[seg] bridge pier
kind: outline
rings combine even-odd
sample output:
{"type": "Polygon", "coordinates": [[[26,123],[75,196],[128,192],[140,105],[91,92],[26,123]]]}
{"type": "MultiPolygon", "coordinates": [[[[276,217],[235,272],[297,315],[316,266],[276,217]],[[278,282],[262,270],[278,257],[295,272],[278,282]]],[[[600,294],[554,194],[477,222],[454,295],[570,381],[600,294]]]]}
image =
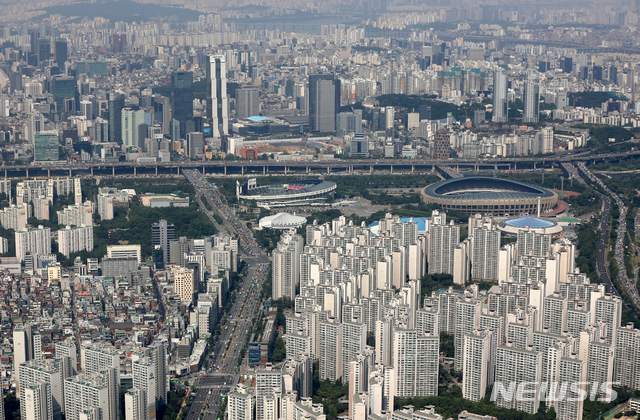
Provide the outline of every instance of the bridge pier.
{"type": "Polygon", "coordinates": [[[390,168],[390,174],[393,174],[393,165],[391,165],[390,168]]]}
{"type": "Polygon", "coordinates": [[[112,166],[112,176],[115,176],[115,166],[112,166]]]}
{"type": "Polygon", "coordinates": [[[413,164],[411,167],[411,173],[414,174],[415,168],[415,167],[413,164]]]}
{"type": "Polygon", "coordinates": [[[535,172],[537,170],[536,166],[536,162],[534,160],[533,168],[535,172]]]}
{"type": "Polygon", "coordinates": [[[7,171],[5,168],[4,174],[5,180],[7,177],[7,171]]]}
{"type": "Polygon", "coordinates": [[[514,162],[514,170],[517,170],[517,162],[514,162]]]}
{"type": "Polygon", "coordinates": [[[27,167],[26,172],[26,176],[28,179],[29,175],[29,170],[27,167]]]}
{"type": "Polygon", "coordinates": [[[373,171],[373,168],[371,164],[370,167],[369,174],[371,175],[373,171]]]}
{"type": "Polygon", "coordinates": [[[50,177],[50,169],[47,169],[48,177],[49,179],[50,177]]]}
{"type": "Polygon", "coordinates": [[[306,173],[309,174],[310,173],[310,169],[308,165],[306,168],[306,173]]]}
{"type": "Polygon", "coordinates": [[[134,171],[134,176],[137,176],[137,167],[135,166],[133,167],[134,171]]]}
{"type": "Polygon", "coordinates": [[[158,167],[156,164],[155,169],[155,173],[157,177],[158,174],[158,167]]]}
{"type": "Polygon", "coordinates": [[[72,177],[72,170],[73,169],[69,168],[69,177],[72,177]]]}
{"type": "Polygon", "coordinates": [[[202,173],[204,177],[206,174],[206,166],[203,165],[203,169],[202,173]]]}
{"type": "Polygon", "coordinates": [[[284,174],[287,175],[288,169],[286,165],[284,167],[284,174]]]}
{"type": "Polygon", "coordinates": [[[266,175],[266,166],[267,165],[263,166],[263,175],[266,175]]]}
{"type": "Polygon", "coordinates": [[[244,176],[244,166],[241,166],[241,175],[244,176]]]}
{"type": "Polygon", "coordinates": [[[330,175],[331,171],[330,173],[330,166],[328,166],[327,169],[327,175],[330,175]]]}
{"type": "Polygon", "coordinates": [[[456,170],[459,174],[460,171],[459,170],[459,164],[457,164],[456,166],[456,170]]]}
{"type": "MultiPolygon", "coordinates": [[[[93,166],[91,166],[90,171],[92,178],[94,175],[94,170],[93,166]]],[[[157,166],[156,169],[157,171],[157,166]]],[[[156,174],[157,176],[157,173],[156,174]]]]}
{"type": "Polygon", "coordinates": [[[494,172],[497,172],[498,168],[498,165],[496,164],[494,164],[494,172]]]}
{"type": "Polygon", "coordinates": [[[180,173],[180,166],[178,166],[177,169],[177,174],[179,177],[180,173]]]}
{"type": "Polygon", "coordinates": [[[224,168],[224,174],[226,177],[227,173],[227,167],[225,163],[224,168]]]}

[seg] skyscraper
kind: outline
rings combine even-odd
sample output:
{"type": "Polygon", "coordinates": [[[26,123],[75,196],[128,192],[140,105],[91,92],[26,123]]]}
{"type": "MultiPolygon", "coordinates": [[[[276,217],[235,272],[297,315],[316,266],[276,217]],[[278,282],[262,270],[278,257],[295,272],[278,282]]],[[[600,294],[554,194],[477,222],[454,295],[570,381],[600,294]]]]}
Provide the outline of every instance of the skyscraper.
{"type": "MultiPolygon", "coordinates": [[[[325,322],[320,322],[318,338],[319,342],[319,377],[321,382],[328,378],[333,383],[342,378],[343,372],[343,354],[342,350],[343,332],[343,325],[336,318],[330,318],[325,322]]],[[[348,378],[343,378],[344,382],[348,378]]]]}
{"type": "Polygon", "coordinates": [[[456,302],[456,314],[454,338],[455,353],[454,354],[454,369],[460,373],[463,369],[464,354],[465,344],[465,336],[472,333],[480,327],[480,317],[482,310],[482,301],[469,296],[466,296],[456,302]]]}
{"type": "Polygon", "coordinates": [[[91,346],[83,346],[81,349],[81,366],[84,373],[88,375],[101,372],[113,368],[115,373],[115,387],[109,395],[111,405],[116,407],[116,412],[120,413],[120,401],[119,397],[120,393],[120,380],[119,376],[120,370],[120,362],[119,355],[113,347],[95,344],[91,346]]]}
{"type": "Polygon", "coordinates": [[[193,118],[193,73],[185,71],[177,71],[172,73],[171,78],[171,107],[173,115],[173,119],[178,120],[183,127],[186,120],[193,118]]]}
{"type": "Polygon", "coordinates": [[[251,394],[247,392],[247,387],[242,384],[238,384],[235,391],[229,394],[228,399],[228,420],[253,420],[253,398],[251,394]]]}
{"type": "Polygon", "coordinates": [[[236,90],[236,116],[239,118],[246,118],[259,115],[260,109],[259,89],[255,87],[244,87],[236,90]]]}
{"type": "Polygon", "coordinates": [[[145,390],[138,388],[130,388],[125,395],[125,420],[147,420],[147,409],[145,401],[146,399],[146,394],[145,390]]]}
{"type": "Polygon", "coordinates": [[[450,156],[451,145],[450,144],[450,132],[443,130],[439,130],[434,137],[434,149],[432,155],[433,159],[448,159],[450,156]]]}
{"type": "MultiPolygon", "coordinates": [[[[56,110],[59,114],[65,110],[65,99],[71,98],[74,102],[76,98],[76,83],[75,78],[66,76],[55,76],[51,82],[51,88],[56,104],[56,110]]],[[[75,111],[75,104],[70,111],[71,112],[75,111]]]]}
{"type": "Polygon", "coordinates": [[[202,132],[191,132],[187,134],[187,153],[189,157],[194,159],[200,156],[204,153],[204,138],[202,132]]]}
{"type": "Polygon", "coordinates": [[[55,44],[55,59],[56,63],[60,68],[64,70],[64,64],[67,60],[68,56],[67,43],[67,38],[57,38],[55,44]]]}
{"type": "Polygon", "coordinates": [[[167,264],[169,261],[169,242],[175,239],[175,227],[173,224],[169,225],[166,219],[162,219],[157,223],[152,224],[152,247],[158,246],[162,248],[163,258],[164,263],[167,264]]]}
{"type": "Polygon", "coordinates": [[[109,141],[121,144],[122,142],[122,124],[121,119],[125,101],[123,93],[110,92],[108,105],[109,111],[109,141]]]}
{"type": "Polygon", "coordinates": [[[540,400],[540,394],[537,388],[533,388],[532,384],[540,384],[541,380],[542,357],[541,353],[530,348],[526,350],[518,349],[511,347],[508,342],[507,345],[499,346],[497,350],[496,361],[496,370],[494,390],[495,400],[495,405],[499,407],[508,408],[512,408],[534,414],[538,411],[540,400]],[[525,381],[531,385],[526,389],[530,392],[531,398],[506,398],[506,396],[495,387],[500,386],[505,390],[514,383],[517,385],[525,381]]]}
{"type": "Polygon", "coordinates": [[[335,119],[340,107],[340,99],[341,89],[340,81],[335,78],[333,74],[318,74],[309,76],[309,123],[311,131],[322,132],[331,132],[335,131],[335,119]]]}
{"type": "Polygon", "coordinates": [[[526,74],[526,79],[524,83],[524,93],[523,97],[524,105],[523,123],[538,123],[539,117],[539,91],[540,89],[537,76],[534,72],[531,71],[526,74]]]}
{"type": "Polygon", "coordinates": [[[41,131],[40,133],[34,134],[34,161],[59,161],[59,150],[58,131],[41,131]]]}
{"type": "Polygon", "coordinates": [[[138,137],[139,135],[138,126],[145,123],[145,112],[141,109],[135,110],[131,108],[123,108],[121,112],[121,138],[123,147],[139,147],[139,141],[138,137]]]}
{"type": "Polygon", "coordinates": [[[504,71],[500,69],[495,71],[494,75],[493,100],[493,116],[492,121],[496,123],[506,123],[508,119],[507,83],[507,76],[502,72],[504,71]]]}
{"type": "Polygon", "coordinates": [[[227,80],[226,59],[224,55],[211,55],[209,59],[206,76],[207,84],[206,96],[207,102],[207,118],[211,123],[214,138],[218,138],[229,134],[228,127],[229,105],[227,91],[227,80]]]}

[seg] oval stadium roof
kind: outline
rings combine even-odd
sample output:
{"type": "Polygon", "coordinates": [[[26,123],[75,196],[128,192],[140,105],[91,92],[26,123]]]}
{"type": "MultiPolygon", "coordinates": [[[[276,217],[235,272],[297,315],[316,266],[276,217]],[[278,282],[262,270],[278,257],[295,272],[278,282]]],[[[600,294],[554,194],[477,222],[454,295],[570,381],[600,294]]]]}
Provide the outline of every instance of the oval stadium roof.
{"type": "Polygon", "coordinates": [[[520,182],[504,179],[488,177],[467,177],[463,178],[450,179],[433,184],[425,188],[424,193],[429,196],[436,198],[445,198],[448,200],[509,200],[527,198],[539,198],[551,197],[554,195],[551,191],[520,182]]]}

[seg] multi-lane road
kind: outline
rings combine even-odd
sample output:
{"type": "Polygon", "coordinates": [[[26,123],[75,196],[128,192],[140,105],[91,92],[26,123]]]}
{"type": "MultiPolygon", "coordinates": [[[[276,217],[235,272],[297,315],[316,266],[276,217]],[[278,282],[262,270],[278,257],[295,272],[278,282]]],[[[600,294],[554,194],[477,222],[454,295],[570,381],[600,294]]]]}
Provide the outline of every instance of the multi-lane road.
{"type": "Polygon", "coordinates": [[[248,268],[236,290],[237,296],[233,303],[224,323],[221,327],[221,333],[213,349],[215,356],[210,356],[211,364],[205,376],[198,379],[192,388],[196,395],[187,420],[196,420],[203,413],[203,420],[216,420],[221,407],[222,395],[226,394],[237,380],[238,370],[238,360],[247,340],[247,332],[258,320],[258,310],[261,304],[260,297],[263,284],[267,277],[269,266],[269,258],[256,243],[250,231],[237,218],[233,210],[227,205],[215,186],[210,184],[197,170],[185,170],[184,175],[195,188],[198,199],[207,201],[213,210],[213,213],[201,205],[201,210],[208,214],[211,221],[215,223],[214,212],[222,218],[222,224],[215,224],[230,234],[239,237],[240,254],[248,268]]]}

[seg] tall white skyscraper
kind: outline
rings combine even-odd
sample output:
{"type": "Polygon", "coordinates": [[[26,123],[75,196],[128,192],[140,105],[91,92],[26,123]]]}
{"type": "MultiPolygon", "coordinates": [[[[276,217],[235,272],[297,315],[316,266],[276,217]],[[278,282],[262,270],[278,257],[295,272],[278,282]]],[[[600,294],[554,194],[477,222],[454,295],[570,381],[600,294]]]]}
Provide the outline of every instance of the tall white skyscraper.
{"type": "MultiPolygon", "coordinates": [[[[51,400],[46,407],[51,413],[48,420],[60,420],[64,411],[64,395],[63,390],[64,374],[68,368],[68,359],[59,358],[55,359],[33,360],[22,363],[19,367],[19,379],[20,407],[22,413],[28,413],[26,405],[27,399],[26,397],[28,389],[33,386],[37,386],[41,383],[46,383],[48,387],[47,393],[50,393],[51,400]]],[[[39,390],[37,395],[42,395],[43,390],[39,390]]]]}
{"type": "Polygon", "coordinates": [[[130,108],[124,108],[121,112],[121,127],[122,145],[125,147],[139,147],[138,130],[138,126],[145,123],[145,113],[143,109],[134,110],[130,108]]]}
{"type": "Polygon", "coordinates": [[[582,420],[583,416],[583,412],[584,400],[581,396],[578,390],[582,393],[588,392],[586,385],[586,361],[580,360],[575,354],[568,357],[563,357],[560,359],[557,382],[560,384],[569,384],[568,390],[564,398],[558,398],[558,401],[552,402],[556,412],[556,420],[582,420]]]}
{"type": "Polygon", "coordinates": [[[508,344],[497,348],[496,363],[496,371],[494,388],[495,402],[496,406],[506,408],[512,408],[534,414],[538,411],[540,401],[539,396],[538,387],[530,386],[532,398],[523,399],[515,398],[506,398],[506,395],[498,391],[497,387],[500,386],[506,390],[513,383],[517,385],[522,382],[527,382],[530,384],[540,384],[541,378],[542,357],[540,352],[534,351],[532,346],[527,350],[516,349],[512,347],[508,344]]]}
{"type": "Polygon", "coordinates": [[[320,381],[327,379],[334,382],[341,378],[343,374],[343,332],[343,326],[336,318],[331,318],[326,322],[320,322],[319,327],[319,373],[320,381]]]}
{"type": "MultiPolygon", "coordinates": [[[[33,341],[31,327],[30,325],[18,324],[14,329],[13,333],[14,367],[14,372],[19,373],[19,366],[25,362],[33,359],[33,341]]],[[[19,375],[17,378],[19,386],[19,375]]]]}
{"type": "Polygon", "coordinates": [[[273,258],[272,269],[272,299],[278,299],[287,297],[293,301],[296,295],[296,288],[300,281],[300,256],[303,250],[304,242],[302,236],[292,231],[283,234],[278,246],[272,253],[273,258]]]}
{"type": "Polygon", "coordinates": [[[472,280],[498,281],[498,268],[501,233],[493,224],[489,226],[476,227],[473,231],[471,261],[472,265],[471,276],[472,280]]]}
{"type": "MultiPolygon", "coordinates": [[[[51,386],[48,382],[40,381],[35,384],[27,387],[21,394],[24,396],[21,399],[21,417],[26,420],[53,420],[53,412],[52,403],[51,386]]],[[[1,402],[4,406],[4,401],[1,402]]]]}
{"type": "Polygon", "coordinates": [[[352,322],[344,321],[342,324],[342,362],[342,374],[343,382],[348,380],[349,376],[349,362],[354,359],[357,355],[365,349],[366,341],[366,325],[358,320],[352,322]]]}
{"type": "Polygon", "coordinates": [[[494,72],[493,101],[493,122],[498,123],[506,123],[508,120],[508,111],[507,88],[507,78],[502,69],[499,69],[494,72]]]}
{"type": "Polygon", "coordinates": [[[536,72],[528,71],[524,82],[523,93],[524,110],[523,117],[523,123],[538,123],[539,115],[539,103],[540,97],[539,93],[540,89],[536,72]]]}
{"type": "Polygon", "coordinates": [[[459,243],[460,231],[459,227],[452,222],[448,225],[444,224],[434,224],[430,226],[429,235],[429,247],[428,270],[429,274],[434,274],[439,273],[450,274],[454,274],[454,252],[459,243]]]}
{"type": "Polygon", "coordinates": [[[111,368],[109,370],[88,375],[83,374],[66,379],[64,386],[65,412],[66,418],[70,420],[81,420],[81,413],[88,408],[99,407],[102,420],[117,420],[119,417],[119,413],[115,411],[116,407],[110,398],[110,394],[115,388],[115,380],[116,378],[115,369],[111,368]]]}
{"type": "Polygon", "coordinates": [[[463,366],[464,344],[464,336],[472,333],[479,328],[480,317],[482,310],[482,302],[472,297],[466,296],[456,302],[456,315],[454,339],[455,351],[454,369],[459,372],[462,371],[463,366]]]}
{"type": "Polygon", "coordinates": [[[256,402],[256,419],[260,419],[264,418],[264,397],[272,393],[274,388],[282,390],[283,384],[283,377],[281,369],[273,369],[270,365],[265,368],[257,368],[255,372],[256,378],[255,396],[256,402]]]}
{"type": "Polygon", "coordinates": [[[607,343],[615,343],[616,331],[621,325],[621,320],[622,302],[620,298],[613,295],[608,294],[603,297],[597,299],[595,305],[595,321],[603,321],[606,325],[606,332],[607,334],[606,339],[607,343]]]}
{"type": "Polygon", "coordinates": [[[16,257],[22,262],[27,254],[43,256],[51,254],[51,229],[41,225],[36,228],[25,230],[15,232],[16,257]]]}
{"type": "Polygon", "coordinates": [[[147,420],[146,392],[142,389],[136,388],[130,388],[125,395],[125,420],[147,420]]]}
{"type": "Polygon", "coordinates": [[[206,70],[207,90],[206,94],[207,104],[207,118],[211,123],[214,138],[218,138],[229,134],[228,126],[229,124],[229,104],[227,92],[227,72],[226,59],[224,55],[213,55],[209,57],[209,62],[206,70]]]}
{"type": "Polygon", "coordinates": [[[155,374],[156,368],[150,357],[144,357],[137,360],[132,363],[133,377],[133,387],[144,391],[146,409],[147,411],[147,418],[150,420],[155,420],[157,411],[156,406],[156,383],[155,374]]]}
{"type": "Polygon", "coordinates": [[[394,329],[393,344],[393,365],[395,372],[397,384],[396,390],[397,396],[402,397],[416,396],[423,397],[437,395],[438,391],[439,363],[439,348],[440,342],[439,337],[428,334],[423,334],[417,330],[399,327],[394,329]]]}
{"type": "Polygon", "coordinates": [[[116,387],[110,395],[110,399],[116,408],[116,412],[120,413],[120,358],[118,353],[113,347],[96,344],[90,346],[83,346],[81,349],[81,366],[84,373],[88,375],[105,371],[111,368],[115,369],[116,381],[115,379],[116,387]]]}
{"type": "Polygon", "coordinates": [[[485,396],[488,380],[490,376],[490,372],[493,368],[492,359],[492,332],[487,330],[477,330],[470,334],[466,334],[464,338],[463,363],[463,381],[462,390],[463,398],[476,402],[485,396]]]}
{"type": "Polygon", "coordinates": [[[253,408],[253,397],[248,391],[246,386],[242,384],[238,384],[235,391],[228,395],[228,410],[227,408],[228,416],[228,420],[252,420],[253,408]]]}

